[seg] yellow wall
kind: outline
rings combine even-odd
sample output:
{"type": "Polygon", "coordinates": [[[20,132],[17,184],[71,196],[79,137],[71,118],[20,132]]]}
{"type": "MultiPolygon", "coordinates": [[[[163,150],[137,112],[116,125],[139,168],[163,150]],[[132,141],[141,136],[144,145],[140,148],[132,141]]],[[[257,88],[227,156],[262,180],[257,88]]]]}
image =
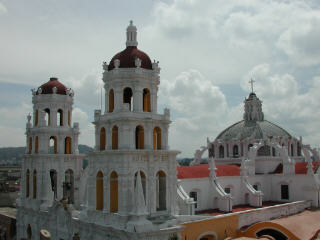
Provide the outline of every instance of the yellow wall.
{"type": "Polygon", "coordinates": [[[197,240],[200,235],[206,232],[215,232],[219,240],[228,237],[237,237],[238,217],[237,215],[233,215],[231,216],[222,217],[211,219],[198,221],[196,222],[192,222],[183,224],[185,227],[181,235],[182,236],[181,240],[197,240]]]}

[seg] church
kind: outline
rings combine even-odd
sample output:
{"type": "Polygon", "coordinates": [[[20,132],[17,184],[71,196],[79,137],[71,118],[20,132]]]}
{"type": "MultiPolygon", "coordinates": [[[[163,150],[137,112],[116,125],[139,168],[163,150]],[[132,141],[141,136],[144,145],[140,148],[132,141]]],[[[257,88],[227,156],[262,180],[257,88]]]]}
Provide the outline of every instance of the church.
{"type": "MultiPolygon", "coordinates": [[[[195,158],[190,166],[179,166],[175,157],[181,152],[169,148],[168,142],[170,119],[170,110],[165,108],[161,114],[158,110],[157,95],[160,82],[160,71],[159,62],[151,61],[148,55],[137,48],[137,29],[131,21],[126,32],[126,48],[114,56],[109,63],[103,62],[103,79],[105,94],[105,110],[94,110],[95,143],[94,152],[89,153],[89,164],[84,170],[82,166],[83,155],[78,151],[79,124],[72,121],[72,111],[75,92],[54,77],[32,91],[33,115],[27,115],[26,133],[26,151],[23,156],[21,186],[20,194],[17,200],[17,239],[39,239],[43,229],[47,234],[49,239],[149,239],[155,240],[194,239],[201,240],[245,236],[261,236],[260,232],[268,228],[268,224],[261,225],[261,229],[254,232],[239,232],[240,228],[267,221],[266,212],[270,219],[300,212],[307,208],[320,206],[320,183],[318,167],[319,160],[314,150],[302,143],[302,138],[297,139],[282,128],[264,119],[261,101],[253,91],[244,102],[244,111],[243,120],[231,126],[219,134],[214,141],[207,140],[206,147],[196,151],[195,158]],[[240,215],[232,211],[241,204],[254,208],[245,214],[240,215]],[[199,164],[204,152],[208,152],[208,164],[199,164]],[[265,208],[264,202],[276,202],[281,204],[265,208]],[[215,211],[220,212],[219,216],[208,214],[215,211]]],[[[283,236],[291,236],[289,231],[278,228],[283,236]]]]}

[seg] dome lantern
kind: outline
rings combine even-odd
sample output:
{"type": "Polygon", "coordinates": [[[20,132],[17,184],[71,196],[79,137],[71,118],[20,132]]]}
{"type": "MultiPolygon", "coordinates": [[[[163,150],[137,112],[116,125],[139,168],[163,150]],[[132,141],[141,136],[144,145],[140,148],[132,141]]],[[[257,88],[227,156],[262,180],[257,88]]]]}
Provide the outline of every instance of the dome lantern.
{"type": "Polygon", "coordinates": [[[135,46],[135,48],[138,44],[137,39],[137,30],[136,26],[133,25],[133,21],[131,19],[130,24],[127,28],[127,34],[126,32],[127,38],[126,45],[127,47],[131,46],[135,46]]]}

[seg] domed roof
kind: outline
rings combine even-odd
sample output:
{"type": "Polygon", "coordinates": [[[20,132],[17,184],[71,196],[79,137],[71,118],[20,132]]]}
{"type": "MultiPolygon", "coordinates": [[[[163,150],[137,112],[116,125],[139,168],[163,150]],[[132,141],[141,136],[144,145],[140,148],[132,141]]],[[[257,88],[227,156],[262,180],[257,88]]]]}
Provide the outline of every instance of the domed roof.
{"type": "Polygon", "coordinates": [[[151,71],[152,67],[152,63],[148,55],[142,51],[141,51],[135,46],[127,46],[126,49],[116,54],[111,60],[108,67],[108,71],[109,71],[115,68],[114,64],[114,60],[118,59],[119,61],[120,59],[120,64],[119,68],[136,68],[135,61],[138,57],[141,61],[141,68],[150,69],[151,71]]]}
{"type": "Polygon", "coordinates": [[[56,87],[57,89],[56,94],[66,95],[67,93],[66,94],[67,87],[65,87],[62,83],[58,81],[58,78],[52,77],[51,77],[49,81],[39,87],[42,90],[41,93],[38,91],[37,90],[37,94],[53,94],[53,88],[56,87]]]}
{"type": "Polygon", "coordinates": [[[241,140],[247,138],[263,139],[269,137],[269,136],[278,137],[291,137],[291,136],[287,131],[273,123],[270,122],[266,120],[260,121],[254,121],[246,122],[243,120],[232,125],[226,129],[221,132],[217,137],[216,139],[226,140],[237,139],[241,140]]]}

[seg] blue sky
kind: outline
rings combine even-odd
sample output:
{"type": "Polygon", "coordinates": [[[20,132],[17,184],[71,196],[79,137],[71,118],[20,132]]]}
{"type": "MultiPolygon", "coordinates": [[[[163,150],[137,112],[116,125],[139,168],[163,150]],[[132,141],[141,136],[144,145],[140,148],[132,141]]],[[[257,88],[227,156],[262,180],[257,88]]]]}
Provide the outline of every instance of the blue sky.
{"type": "Polygon", "coordinates": [[[165,106],[170,108],[173,122],[170,128],[170,148],[182,151],[181,157],[192,156],[195,150],[206,143],[206,136],[212,140],[225,128],[231,124],[242,119],[243,109],[242,103],[250,90],[249,81],[251,77],[256,78],[255,91],[262,101],[265,118],[278,124],[294,135],[303,137],[304,143],[318,147],[320,135],[320,95],[320,7],[316,0],[303,1],[299,0],[260,0],[218,0],[116,1],[8,0],[0,0],[0,116],[0,147],[11,146],[23,146],[25,142],[24,130],[27,114],[32,111],[30,88],[38,87],[52,76],[56,76],[64,83],[75,90],[74,120],[80,123],[81,132],[80,143],[93,146],[94,142],[92,122],[94,109],[99,108],[100,98],[102,61],[109,62],[113,55],[125,48],[125,29],[131,19],[138,28],[138,47],[149,55],[151,59],[160,60],[161,80],[159,92],[159,113],[165,106]]]}

